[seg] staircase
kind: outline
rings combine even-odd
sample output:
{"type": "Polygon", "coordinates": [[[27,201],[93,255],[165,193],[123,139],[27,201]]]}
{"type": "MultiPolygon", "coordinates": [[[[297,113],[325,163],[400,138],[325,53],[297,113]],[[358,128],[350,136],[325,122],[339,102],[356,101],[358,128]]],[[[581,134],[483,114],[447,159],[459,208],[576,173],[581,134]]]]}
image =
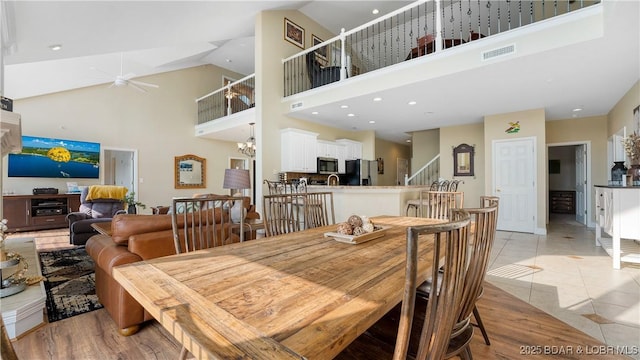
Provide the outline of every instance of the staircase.
{"type": "Polygon", "coordinates": [[[405,185],[429,185],[435,181],[438,181],[440,177],[440,153],[431,160],[411,176],[405,176],[405,185]]]}

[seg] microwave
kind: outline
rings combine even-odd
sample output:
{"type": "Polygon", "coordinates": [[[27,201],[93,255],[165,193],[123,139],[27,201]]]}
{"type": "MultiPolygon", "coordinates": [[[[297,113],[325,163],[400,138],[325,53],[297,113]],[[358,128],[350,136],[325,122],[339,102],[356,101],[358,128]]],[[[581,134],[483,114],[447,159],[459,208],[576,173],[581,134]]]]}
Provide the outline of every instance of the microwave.
{"type": "Polygon", "coordinates": [[[338,172],[338,159],[334,158],[318,157],[317,160],[317,170],[318,174],[337,174],[338,172]]]}

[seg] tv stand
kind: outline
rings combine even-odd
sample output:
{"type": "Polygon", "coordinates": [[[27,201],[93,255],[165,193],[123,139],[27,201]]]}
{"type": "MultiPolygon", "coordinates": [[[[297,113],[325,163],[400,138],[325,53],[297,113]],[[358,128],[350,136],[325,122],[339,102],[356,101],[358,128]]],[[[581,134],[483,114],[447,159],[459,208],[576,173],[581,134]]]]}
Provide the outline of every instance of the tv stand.
{"type": "Polygon", "coordinates": [[[60,228],[67,227],[66,215],[70,212],[78,211],[80,204],[80,194],[43,194],[41,195],[9,195],[3,197],[3,215],[8,221],[8,231],[13,232],[39,230],[60,228]]]}

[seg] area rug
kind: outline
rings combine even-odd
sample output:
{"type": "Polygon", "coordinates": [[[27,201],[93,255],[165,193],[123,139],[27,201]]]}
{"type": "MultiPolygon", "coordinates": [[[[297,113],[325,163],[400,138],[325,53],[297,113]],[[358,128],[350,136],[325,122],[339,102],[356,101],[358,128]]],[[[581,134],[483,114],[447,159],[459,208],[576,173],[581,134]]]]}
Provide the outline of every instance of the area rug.
{"type": "Polygon", "coordinates": [[[46,304],[48,319],[50,323],[84,313],[99,309],[103,307],[99,302],[95,290],[95,283],[94,262],[83,247],[77,248],[39,253],[42,274],[46,279],[44,283],[46,292],[46,304]]]}

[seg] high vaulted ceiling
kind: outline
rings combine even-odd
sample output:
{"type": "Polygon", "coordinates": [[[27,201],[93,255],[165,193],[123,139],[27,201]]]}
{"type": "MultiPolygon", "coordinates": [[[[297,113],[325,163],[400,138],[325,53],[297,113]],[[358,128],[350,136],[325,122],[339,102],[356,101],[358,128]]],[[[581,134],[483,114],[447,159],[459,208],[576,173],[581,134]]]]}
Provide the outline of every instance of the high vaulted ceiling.
{"type": "MultiPolygon", "coordinates": [[[[410,3],[406,1],[107,1],[6,1],[2,3],[4,63],[3,95],[16,99],[114,81],[107,74],[120,74],[120,56],[124,57],[123,72],[141,76],[204,64],[213,64],[244,74],[254,73],[254,28],[256,15],[261,11],[272,9],[297,9],[334,33],[339,33],[340,28],[350,29],[410,3]],[[52,51],[49,47],[56,44],[63,45],[60,51],[52,51]],[[378,15],[371,14],[374,7],[380,10],[378,15]]],[[[547,120],[606,115],[616,103],[640,78],[640,1],[605,0],[603,16],[604,30],[602,37],[545,53],[474,71],[448,75],[423,83],[391,89],[380,95],[386,99],[383,110],[370,106],[371,96],[356,96],[317,108],[323,115],[320,120],[308,115],[308,120],[338,127],[345,126],[332,122],[344,115],[340,105],[347,100],[352,109],[362,108],[361,119],[376,120],[376,124],[360,126],[358,130],[374,129],[377,136],[401,143],[412,131],[480,121],[484,115],[544,107],[547,120]],[[424,105],[419,104],[408,110],[398,105],[415,99],[416,95],[430,101],[424,105]],[[443,91],[449,84],[468,84],[449,91],[443,91]],[[571,112],[576,106],[584,109],[578,115],[571,112]]]]}
{"type": "Polygon", "coordinates": [[[408,1],[171,1],[3,1],[3,15],[7,17],[3,24],[5,44],[5,71],[4,96],[16,99],[114,81],[106,74],[120,75],[120,58],[123,58],[123,73],[134,73],[136,77],[205,64],[213,64],[246,75],[254,73],[254,40],[256,15],[265,10],[296,9],[309,16],[333,32],[339,33],[341,27],[352,28],[409,3],[408,1]],[[61,49],[55,52],[49,48],[54,45],[62,45],[61,49]],[[379,15],[372,15],[373,8],[379,9],[379,15]]]}

